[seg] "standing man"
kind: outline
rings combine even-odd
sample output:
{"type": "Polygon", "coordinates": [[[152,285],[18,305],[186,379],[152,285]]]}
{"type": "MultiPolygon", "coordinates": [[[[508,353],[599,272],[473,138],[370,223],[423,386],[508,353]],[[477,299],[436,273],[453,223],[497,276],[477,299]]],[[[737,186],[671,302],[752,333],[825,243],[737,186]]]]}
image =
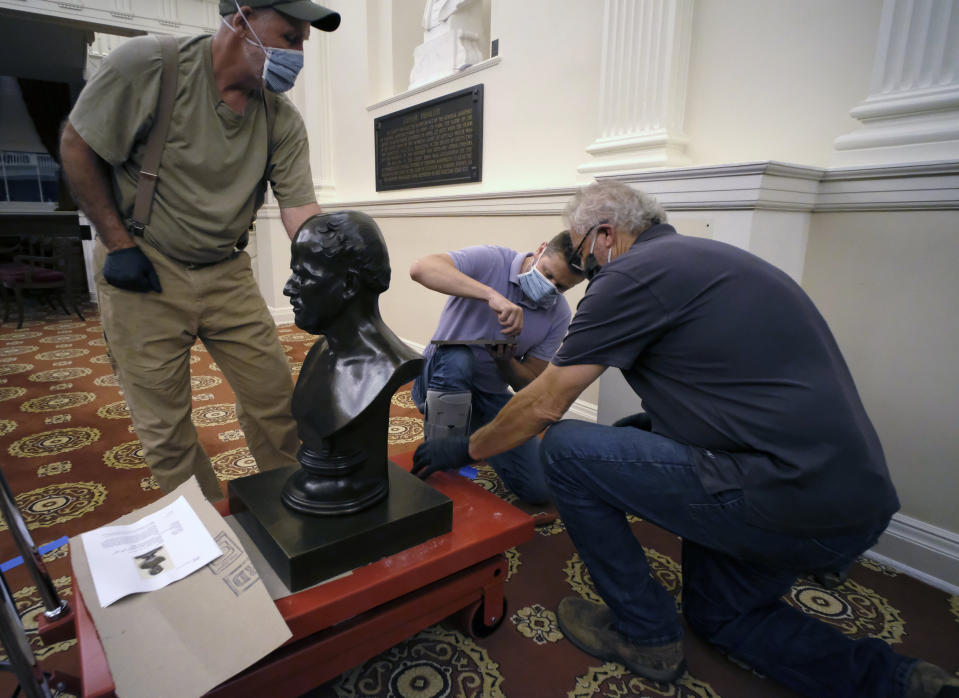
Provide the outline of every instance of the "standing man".
{"type": "Polygon", "coordinates": [[[296,464],[297,437],[289,406],[293,381],[273,323],[253,277],[249,256],[241,249],[269,182],[280,207],[281,221],[292,240],[301,222],[320,211],[314,195],[305,127],[292,102],[278,93],[291,88],[303,61],[302,50],[311,26],[331,32],[339,25],[340,15],[306,0],[248,0],[242,6],[232,0],[220,0],[221,25],[214,35],[177,39],[175,99],[148,222],[142,228],[130,223],[148,137],[155,120],[164,61],[158,40],[151,36],[132,39],[112,52],[82,92],[62,133],[61,150],[64,169],[74,197],[97,230],[97,286],[104,332],[145,458],[162,490],[169,491],[195,474],[208,499],[222,499],[220,485],[191,421],[190,348],[199,337],[237,394],[237,416],[260,470],[296,464]]]}
{"type": "Polygon", "coordinates": [[[824,320],[802,289],[777,267],[726,243],[677,235],[656,199],[620,183],[604,181],[581,190],[566,209],[577,261],[592,280],[563,343],[548,368],[469,441],[453,439],[420,445],[414,466],[421,474],[488,457],[522,442],[551,424],[540,449],[556,506],[605,604],[570,597],[559,603],[558,621],[568,640],[588,654],[621,663],[637,675],[659,681],[675,681],[684,673],[682,630],[673,599],[652,577],[642,548],[625,521],[632,512],[683,538],[683,613],[690,627],[728,654],[806,696],[840,698],[922,698],[952,695],[959,681],[937,666],[896,654],[880,639],[854,640],[781,601],[799,574],[842,569],[873,544],[899,506],[878,438],[866,414],[847,367],[824,320]],[[644,405],[645,414],[614,427],[559,419],[580,392],[610,366],[619,368],[644,405]]]}
{"type": "MultiPolygon", "coordinates": [[[[478,246],[443,254],[433,254],[412,264],[410,277],[427,288],[449,295],[432,340],[498,340],[511,343],[494,345],[430,344],[424,352],[424,374],[413,383],[412,398],[425,415],[427,440],[443,434],[452,420],[442,419],[438,415],[458,412],[463,418],[456,426],[463,437],[490,421],[510,398],[509,387],[520,391],[545,369],[568,329],[571,312],[562,294],[584,279],[567,264],[572,250],[568,230],[539,245],[535,252],[517,252],[504,247],[478,246]]],[[[550,499],[538,453],[538,439],[533,435],[513,448],[487,460],[507,486],[523,500],[534,504],[550,499]]]]}

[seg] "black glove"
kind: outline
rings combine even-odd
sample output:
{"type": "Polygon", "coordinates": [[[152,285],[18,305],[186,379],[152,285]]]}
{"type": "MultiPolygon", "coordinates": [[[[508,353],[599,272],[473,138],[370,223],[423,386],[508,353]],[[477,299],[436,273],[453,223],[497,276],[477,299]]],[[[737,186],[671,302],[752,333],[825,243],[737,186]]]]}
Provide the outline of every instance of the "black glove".
{"type": "Polygon", "coordinates": [[[618,427],[632,427],[646,431],[651,431],[652,426],[651,419],[647,413],[642,412],[624,417],[614,422],[611,426],[618,427]]]}
{"type": "Polygon", "coordinates": [[[412,473],[423,479],[440,470],[457,469],[474,461],[469,455],[469,438],[464,436],[431,439],[423,443],[416,449],[413,460],[412,473]]]}
{"type": "Polygon", "coordinates": [[[104,278],[110,284],[121,289],[138,292],[146,292],[153,290],[160,293],[162,289],[153,264],[145,254],[137,246],[113,251],[108,254],[103,269],[104,278]]]}

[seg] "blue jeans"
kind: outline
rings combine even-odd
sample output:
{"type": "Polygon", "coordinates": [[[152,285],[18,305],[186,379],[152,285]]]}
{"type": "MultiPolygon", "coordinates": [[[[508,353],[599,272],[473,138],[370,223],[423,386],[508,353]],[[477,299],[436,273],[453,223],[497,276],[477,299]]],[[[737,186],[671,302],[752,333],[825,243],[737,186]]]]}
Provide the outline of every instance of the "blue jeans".
{"type": "MultiPolygon", "coordinates": [[[[433,355],[424,364],[423,375],[415,380],[412,391],[412,398],[420,411],[425,412],[426,391],[461,392],[468,391],[472,393],[471,408],[470,433],[489,423],[512,397],[507,393],[490,393],[477,390],[473,386],[474,355],[470,347],[459,345],[438,346],[433,355]]],[[[538,450],[538,438],[533,438],[512,450],[487,459],[487,463],[495,470],[506,486],[522,500],[534,504],[549,501],[550,495],[545,480],[538,450]]]]}
{"type": "Polygon", "coordinates": [[[679,640],[683,632],[673,599],[653,578],[643,550],[625,519],[631,512],[683,538],[683,613],[690,627],[731,656],[800,693],[818,698],[902,697],[915,660],[894,653],[886,643],[876,639],[854,640],[780,600],[801,573],[843,568],[876,541],[881,530],[856,535],[798,536],[766,531],[747,522],[741,490],[708,494],[693,467],[693,448],[653,433],[630,427],[610,427],[566,419],[550,428],[541,442],[541,456],[558,511],[599,592],[615,614],[619,631],[643,645],[659,645],[679,640]]]}

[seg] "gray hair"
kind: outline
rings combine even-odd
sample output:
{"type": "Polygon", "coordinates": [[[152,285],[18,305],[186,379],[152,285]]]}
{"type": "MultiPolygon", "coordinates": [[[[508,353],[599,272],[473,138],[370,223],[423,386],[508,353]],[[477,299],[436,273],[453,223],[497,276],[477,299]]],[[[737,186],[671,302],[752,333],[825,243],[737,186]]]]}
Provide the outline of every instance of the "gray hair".
{"type": "Polygon", "coordinates": [[[565,208],[564,217],[570,229],[582,234],[601,222],[607,222],[616,230],[624,231],[636,237],[654,224],[667,222],[667,213],[655,197],[618,181],[599,181],[579,189],[565,208]]]}

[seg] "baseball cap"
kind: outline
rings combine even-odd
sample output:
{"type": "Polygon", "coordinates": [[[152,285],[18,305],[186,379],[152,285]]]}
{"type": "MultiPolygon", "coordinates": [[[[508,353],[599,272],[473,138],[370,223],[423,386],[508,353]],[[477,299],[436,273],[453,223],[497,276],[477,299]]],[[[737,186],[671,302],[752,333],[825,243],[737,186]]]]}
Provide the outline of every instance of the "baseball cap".
{"type": "Polygon", "coordinates": [[[255,9],[262,8],[272,8],[283,14],[295,19],[309,21],[312,26],[323,31],[332,32],[339,26],[341,18],[338,13],[308,0],[236,0],[219,0],[219,10],[221,15],[228,15],[237,11],[237,2],[242,6],[248,6],[255,9]]]}

